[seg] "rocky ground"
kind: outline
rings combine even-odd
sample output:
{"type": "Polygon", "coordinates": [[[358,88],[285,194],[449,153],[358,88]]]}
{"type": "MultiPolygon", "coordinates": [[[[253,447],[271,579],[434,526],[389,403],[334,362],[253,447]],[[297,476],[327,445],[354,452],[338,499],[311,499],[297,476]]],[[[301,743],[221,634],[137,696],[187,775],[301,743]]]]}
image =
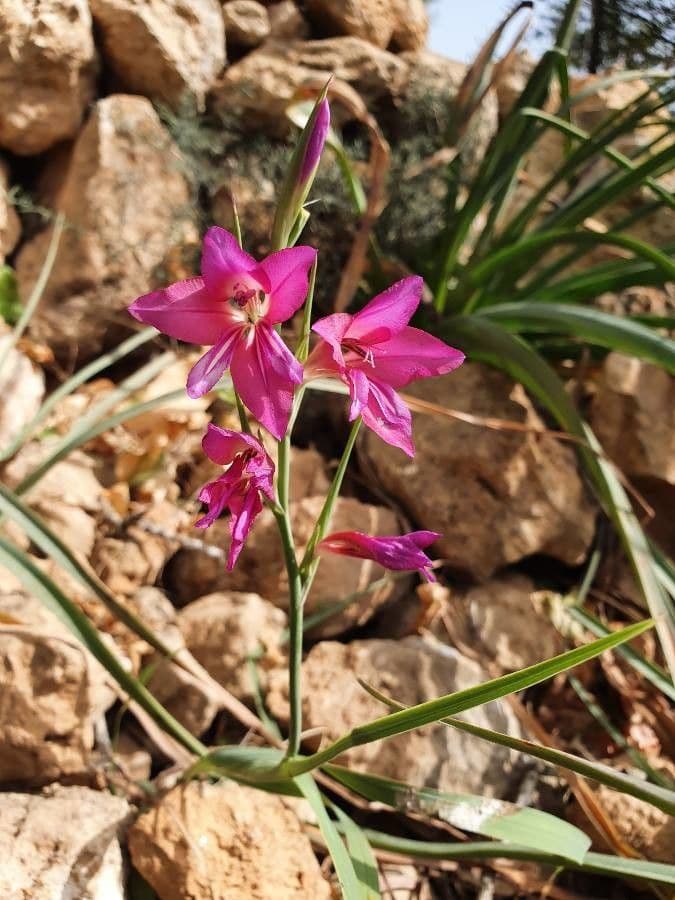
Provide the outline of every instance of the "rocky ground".
{"type": "MultiPolygon", "coordinates": [[[[441,119],[467,68],[425,51],[426,13],[422,0],[335,2],[173,0],[39,0],[32,12],[18,0],[0,7],[0,255],[13,265],[24,300],[36,282],[56,226],[47,210],[60,209],[67,220],[55,264],[29,329],[0,372],[0,449],[8,445],[63,379],[133,332],[126,307],[139,293],[194,272],[200,230],[206,221],[231,227],[233,191],[251,250],[266,251],[276,186],[293,129],[283,110],[305,84],[320,85],[331,73],[363,102],[389,140],[394,175],[433,152],[444,125],[441,119]]],[[[383,712],[357,684],[357,675],[405,703],[420,702],[555,655],[572,637],[563,598],[579,581],[593,546],[605,550],[592,601],[611,623],[643,616],[637,589],[577,465],[573,446],[552,432],[521,386],[479,363],[469,362],[451,376],[430,380],[409,392],[434,407],[415,413],[416,458],[412,461],[364,433],[334,517],[335,528],[393,534],[419,527],[444,533],[434,551],[443,561],[440,586],[419,585],[414,577],[391,579],[372,562],[333,557],[323,560],[306,613],[313,614],[352,594],[355,601],[308,631],[303,669],[308,746],[315,746],[383,712]]],[[[109,900],[144,897],[149,884],[160,900],[278,900],[337,896],[335,884],[309,812],[301,804],[230,783],[178,783],[186,754],[127,700],[61,622],[4,569],[0,572],[0,895],[7,898],[109,900]]],[[[283,730],[287,717],[285,569],[272,515],[262,513],[234,572],[226,573],[227,522],[196,534],[198,488],[215,473],[199,446],[207,421],[234,424],[231,406],[215,393],[197,402],[179,398],[98,435],[58,462],[23,498],[121,601],[199,666],[191,670],[162,660],[8,522],[0,526],[89,615],[125,667],[139,676],[184,726],[207,743],[253,741],[260,700],[283,730]]],[[[569,371],[569,382],[608,453],[653,511],[652,529],[671,556],[675,548],[670,512],[675,491],[675,389],[673,379],[651,365],[612,353],[600,365],[569,371]]],[[[606,850],[608,834],[586,817],[587,802],[564,777],[468,735],[439,726],[349,751],[344,763],[416,784],[532,803],[576,821],[606,850]]],[[[2,483],[15,488],[68,433],[107,404],[110,412],[183,387],[193,356],[158,339],[57,402],[37,435],[4,459],[2,483]],[[156,367],[142,382],[124,381],[145,364],[156,367]]],[[[519,701],[496,701],[470,713],[476,724],[558,745],[628,770],[632,763],[564,681],[553,680],[519,701]]],[[[616,659],[605,658],[576,671],[587,690],[601,697],[622,732],[656,767],[666,769],[675,748],[675,723],[662,698],[616,659]]],[[[442,867],[381,854],[382,896],[399,899],[482,896],[487,872],[497,896],[540,896],[546,879],[532,866],[442,867]]],[[[340,451],[345,424],[343,401],[310,395],[292,459],[292,518],[299,545],[307,540],[340,451]]],[[[320,247],[328,303],[351,245],[355,222],[331,166],[324,162],[317,186],[328,199],[315,213],[307,239],[320,247]]],[[[620,839],[648,858],[675,862],[672,820],[638,801],[602,790],[594,798],[620,839]]],[[[405,237],[441,214],[432,171],[392,189],[380,236],[405,267],[405,237]]],[[[465,152],[478,161],[525,76],[516,66],[476,116],[465,152]]],[[[672,294],[647,288],[599,300],[605,308],[661,314],[673,308],[672,294]]],[[[555,896],[628,896],[606,882],[569,876],[555,896]]],[[[623,86],[590,98],[579,114],[582,125],[624,101],[623,86]]],[[[554,142],[535,152],[526,191],[549,171],[562,147],[554,142]]],[[[660,215],[640,219],[637,236],[658,241],[673,226],[660,215]]],[[[335,104],[336,119],[360,146],[363,123],[335,104]]],[[[401,834],[426,834],[418,821],[400,820],[401,834]]],[[[641,649],[652,660],[658,653],[650,637],[641,649]]]]}

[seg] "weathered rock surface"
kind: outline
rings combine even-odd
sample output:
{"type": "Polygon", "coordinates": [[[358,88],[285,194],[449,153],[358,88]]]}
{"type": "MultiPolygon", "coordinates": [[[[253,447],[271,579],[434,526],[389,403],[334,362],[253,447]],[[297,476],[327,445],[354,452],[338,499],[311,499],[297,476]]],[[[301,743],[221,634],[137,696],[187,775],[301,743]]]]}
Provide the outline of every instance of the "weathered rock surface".
{"type": "Polygon", "coordinates": [[[400,49],[416,49],[424,45],[428,26],[426,12],[422,0],[345,0],[339,4],[329,0],[308,0],[306,5],[308,14],[319,22],[323,30],[328,29],[334,33],[354,36],[368,41],[378,47],[386,48],[391,44],[400,49]]]}
{"type": "Polygon", "coordinates": [[[605,360],[591,408],[591,424],[608,456],[626,474],[634,476],[651,476],[675,485],[675,379],[661,368],[633,357],[611,352],[605,360]]]}
{"type": "Polygon", "coordinates": [[[8,622],[0,626],[0,783],[44,784],[65,775],[80,773],[86,770],[88,757],[94,743],[94,723],[109,705],[111,697],[105,683],[105,672],[62,623],[35,601],[20,592],[0,594],[0,609],[8,622]]]}
{"type": "Polygon", "coordinates": [[[222,9],[217,0],[107,0],[91,0],[92,15],[101,37],[103,57],[121,86],[125,89],[177,107],[184,101],[192,100],[201,106],[206,92],[219,74],[225,64],[225,37],[222,9]]]}
{"type": "Polygon", "coordinates": [[[217,784],[191,782],[173,789],[152,809],[141,816],[129,831],[129,847],[133,865],[155,890],[161,900],[327,900],[331,895],[330,887],[322,876],[308,838],[303,833],[296,817],[277,796],[242,786],[230,781],[217,784]]]}
{"type": "Polygon", "coordinates": [[[28,4],[20,0],[6,0],[0,8],[0,145],[17,154],[30,155],[40,153],[58,142],[74,137],[80,125],[85,108],[95,94],[96,58],[89,7],[86,0],[42,0],[28,4]]]}
{"type": "MultiPolygon", "coordinates": [[[[404,460],[401,452],[383,443],[372,432],[364,432],[359,455],[388,492],[402,503],[418,526],[442,533],[437,548],[453,567],[483,580],[500,568],[533,554],[547,554],[571,565],[581,563],[594,534],[594,511],[578,472],[573,450],[550,437],[519,431],[482,428],[429,415],[414,414],[413,431],[417,452],[413,461],[404,460]]],[[[503,374],[478,364],[466,363],[451,375],[420,382],[406,390],[426,401],[472,414],[509,420],[538,430],[544,427],[522,388],[503,374]]]]}
{"type": "MultiPolygon", "coordinates": [[[[96,521],[94,515],[100,507],[102,488],[93,472],[91,459],[81,452],[75,452],[68,458],[53,465],[35,485],[26,492],[24,499],[44,520],[70,548],[87,557],[93,549],[96,532],[96,521]]],[[[35,441],[25,445],[6,467],[5,476],[8,484],[13,488],[40,464],[53,449],[55,441],[35,441]]]]}
{"type": "Polygon", "coordinates": [[[254,130],[261,128],[271,136],[285,137],[292,127],[283,113],[302,86],[327,80],[331,74],[351,84],[360,93],[367,104],[374,104],[386,98],[391,102],[404,82],[407,67],[400,58],[357,37],[338,37],[329,39],[288,44],[284,41],[274,42],[259,48],[229,67],[211,93],[212,107],[215,113],[228,118],[235,117],[245,129],[254,130]]]}
{"type": "MultiPolygon", "coordinates": [[[[199,551],[181,550],[171,562],[167,575],[179,603],[185,603],[204,594],[219,591],[249,591],[257,593],[282,609],[288,608],[288,582],[276,521],[269,510],[264,510],[255,524],[233,572],[226,571],[222,560],[208,557],[199,551]]],[[[362,591],[385,574],[383,569],[371,561],[326,554],[322,560],[305,608],[308,615],[353,593],[362,591]]],[[[331,531],[358,530],[377,535],[401,533],[396,518],[389,509],[360,503],[352,498],[340,498],[336,504],[331,527],[331,531]]],[[[375,611],[405,588],[405,582],[398,581],[384,585],[358,599],[344,611],[328,619],[311,632],[314,637],[334,636],[368,620],[375,611]]],[[[291,516],[298,553],[302,554],[324,502],[324,495],[304,499],[291,504],[291,516]]],[[[219,546],[227,546],[229,542],[229,526],[226,520],[220,519],[204,534],[207,540],[219,546]]]]}
{"type": "Polygon", "coordinates": [[[21,231],[21,224],[18,216],[8,197],[9,177],[8,167],[4,161],[0,158],[0,265],[2,265],[5,259],[13,250],[18,242],[21,231]]]}
{"type": "Polygon", "coordinates": [[[269,36],[271,29],[270,19],[267,8],[255,0],[230,0],[223,6],[223,15],[228,43],[244,48],[250,49],[258,46],[269,36]]]}
{"type": "MultiPolygon", "coordinates": [[[[647,803],[631,796],[620,793],[604,786],[599,786],[596,791],[601,806],[617,829],[621,838],[642,855],[650,859],[675,866],[675,818],[647,803]]],[[[601,848],[611,851],[610,846],[601,848]]],[[[587,821],[581,812],[580,817],[587,821]]]]}
{"type": "MultiPolygon", "coordinates": [[[[383,715],[383,706],[358,686],[357,676],[405,705],[411,705],[480,683],[488,678],[480,667],[453,648],[431,639],[409,637],[400,641],[380,640],[354,641],[346,645],[335,642],[321,642],[313,647],[303,665],[303,712],[305,728],[322,728],[325,743],[335,739],[355,726],[383,715]]],[[[478,792],[485,796],[501,796],[508,790],[514,768],[514,755],[509,751],[442,725],[437,725],[351,750],[339,759],[351,767],[420,785],[432,786],[441,790],[478,792]]],[[[487,704],[465,713],[467,720],[494,730],[518,735],[520,731],[514,715],[502,701],[487,704]]],[[[279,721],[288,717],[287,686],[285,677],[272,675],[267,701],[270,711],[279,721]]]]}
{"type": "Polygon", "coordinates": [[[275,3],[268,8],[268,13],[272,39],[305,39],[309,33],[309,27],[293,0],[282,0],[275,3]]]}
{"type": "Polygon", "coordinates": [[[563,648],[559,633],[543,610],[538,607],[534,584],[527,578],[517,573],[492,579],[470,590],[465,598],[471,622],[481,643],[504,671],[512,671],[529,666],[562,652],[563,648]]]}
{"type": "MultiPolygon", "coordinates": [[[[33,336],[64,356],[92,357],[108,336],[113,337],[116,313],[124,324],[128,320],[124,310],[131,300],[150,288],[151,272],[163,262],[170,248],[191,232],[188,189],[180,168],[180,156],[147,99],[117,94],[99,101],[74,145],[57,201],[67,220],[52,273],[31,326],[33,336]]],[[[53,229],[49,228],[23,246],[17,260],[17,275],[22,296],[27,297],[40,272],[53,229]]]]}
{"type": "MultiPolygon", "coordinates": [[[[5,447],[31,419],[40,407],[45,391],[44,374],[19,350],[12,347],[0,370],[0,449],[5,447]]],[[[5,352],[6,345],[9,341],[9,334],[0,335],[0,358],[5,352]]]]}
{"type": "Polygon", "coordinates": [[[177,619],[186,646],[213,678],[241,700],[252,700],[252,688],[247,662],[247,657],[260,651],[262,655],[256,662],[259,672],[281,664],[283,660],[280,638],[286,623],[286,615],[255,593],[213,593],[189,604],[179,612],[177,619]]]}
{"type": "Polygon", "coordinates": [[[120,839],[132,814],[129,805],[123,798],[81,787],[62,787],[58,786],[41,795],[4,793],[2,797],[2,815],[0,819],[0,895],[4,898],[29,898],[33,900],[67,900],[124,900],[126,893],[124,885],[124,862],[120,845],[120,839]]]}

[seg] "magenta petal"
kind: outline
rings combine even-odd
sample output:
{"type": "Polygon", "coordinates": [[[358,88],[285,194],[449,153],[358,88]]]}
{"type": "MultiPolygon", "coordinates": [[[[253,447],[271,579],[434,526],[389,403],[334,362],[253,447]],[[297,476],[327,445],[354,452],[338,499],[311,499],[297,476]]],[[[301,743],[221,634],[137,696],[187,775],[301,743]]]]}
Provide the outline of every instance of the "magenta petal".
{"type": "Polygon", "coordinates": [[[373,351],[375,366],[373,372],[379,381],[385,382],[395,388],[401,388],[418,379],[445,374],[457,368],[466,359],[463,353],[421,330],[406,326],[402,331],[384,343],[377,345],[373,351]]]}
{"type": "Polygon", "coordinates": [[[345,337],[366,345],[372,345],[387,340],[405,327],[420,303],[424,279],[418,276],[409,276],[397,282],[371,300],[364,308],[353,316],[353,321],[345,337]]]}
{"type": "Polygon", "coordinates": [[[153,326],[163,333],[180,340],[198,344],[214,344],[221,334],[231,323],[228,309],[211,298],[202,278],[191,278],[139,297],[129,308],[129,312],[139,321],[153,326]]]}
{"type": "Polygon", "coordinates": [[[232,571],[255,519],[262,509],[262,502],[256,489],[246,491],[241,495],[233,499],[231,506],[231,513],[230,526],[231,542],[228,555],[227,570],[232,571]]]}
{"type": "Polygon", "coordinates": [[[308,141],[299,175],[299,182],[301,186],[305,184],[318,166],[330,125],[330,109],[328,100],[324,98],[319,104],[313,127],[308,141]]]}
{"type": "Polygon", "coordinates": [[[300,246],[281,250],[270,255],[260,263],[260,267],[267,276],[270,286],[269,291],[270,297],[269,308],[264,320],[270,324],[276,324],[288,320],[302,305],[307,295],[309,271],[317,256],[317,251],[308,246],[300,246]]]}
{"type": "Polygon", "coordinates": [[[207,483],[201,490],[198,496],[199,501],[208,504],[208,511],[195,523],[195,527],[204,529],[210,527],[213,523],[221,514],[229,502],[233,491],[233,485],[227,480],[224,475],[212,482],[207,483]]]}
{"type": "Polygon", "coordinates": [[[264,446],[253,436],[245,433],[222,428],[210,422],[206,433],[202,441],[202,447],[205,453],[212,462],[221,465],[229,465],[235,459],[236,455],[252,449],[257,455],[267,456],[264,446]]]}
{"type": "Polygon", "coordinates": [[[241,273],[249,272],[259,267],[254,258],[241,249],[235,236],[218,226],[213,226],[207,231],[203,241],[201,267],[202,274],[205,282],[211,291],[217,292],[224,280],[241,273]]]}
{"type": "Polygon", "coordinates": [[[368,401],[370,389],[370,383],[365,373],[360,370],[351,368],[346,370],[345,375],[346,382],[350,389],[350,395],[351,401],[349,413],[349,422],[354,421],[362,412],[368,401]]]}
{"type": "Polygon", "coordinates": [[[188,374],[187,385],[187,395],[193,399],[199,398],[213,388],[220,380],[225,372],[230,366],[236,345],[241,341],[242,329],[239,325],[227,330],[208,352],[196,363],[188,374]]]}
{"type": "Polygon", "coordinates": [[[390,386],[370,379],[368,402],[362,413],[363,423],[387,443],[404,451],[408,456],[413,457],[415,452],[412,440],[412,421],[409,409],[390,386]]]}
{"type": "Polygon", "coordinates": [[[435,580],[431,568],[431,561],[422,550],[439,538],[439,534],[432,532],[414,532],[404,535],[382,536],[373,536],[355,531],[346,531],[331,534],[318,543],[318,549],[342,555],[373,560],[387,569],[396,571],[417,570],[428,580],[435,580]]]}
{"type": "Polygon", "coordinates": [[[341,345],[344,338],[351,326],[354,317],[346,313],[338,313],[320,319],[312,326],[312,330],[316,333],[330,346],[334,360],[341,369],[346,365],[341,345]]]}
{"type": "Polygon", "coordinates": [[[292,405],[295,385],[302,383],[303,373],[302,367],[274,329],[260,321],[248,338],[237,345],[231,364],[231,374],[235,388],[246,406],[263,426],[280,441],[285,434],[292,405]]]}

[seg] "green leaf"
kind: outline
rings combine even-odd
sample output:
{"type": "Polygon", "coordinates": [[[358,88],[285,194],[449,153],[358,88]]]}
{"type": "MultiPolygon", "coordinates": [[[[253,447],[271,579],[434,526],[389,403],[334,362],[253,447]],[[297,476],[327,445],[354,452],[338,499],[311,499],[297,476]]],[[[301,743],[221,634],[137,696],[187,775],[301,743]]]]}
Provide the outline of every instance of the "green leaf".
{"type": "Polygon", "coordinates": [[[324,764],[350,748],[383,739],[434,723],[444,718],[525,689],[597,656],[606,651],[636,637],[653,626],[651,619],[627,627],[616,633],[537,664],[466,689],[410,707],[356,727],[333,743],[309,757],[291,759],[281,765],[285,775],[293,776],[324,764]]]}
{"type": "Polygon", "coordinates": [[[340,766],[328,764],[324,767],[326,772],[341,783],[370,800],[384,803],[396,809],[436,818],[463,830],[493,838],[518,843],[539,851],[555,853],[578,862],[582,861],[592,842],[582,831],[565,821],[547,813],[499,800],[468,794],[441,792],[428,787],[418,788],[402,782],[366,773],[355,772],[340,766]]]}
{"type": "MultiPolygon", "coordinates": [[[[446,725],[468,733],[485,741],[517,751],[592,779],[623,793],[629,794],[647,802],[670,814],[675,814],[675,792],[667,788],[652,784],[617,771],[605,765],[577,757],[564,751],[535,744],[527,740],[496,732],[455,717],[446,717],[440,721],[446,725]]],[[[391,708],[404,709],[403,705],[392,699],[387,697],[363,681],[358,680],[362,687],[375,698],[391,708]]]]}
{"type": "Polygon", "coordinates": [[[0,563],[16,575],[26,590],[42,602],[58,617],[103,666],[124,691],[132,698],[170,735],[189,751],[197,755],[206,754],[206,747],[179,723],[154,697],[140,681],[128,672],[102,639],[97,630],[87,617],[48,576],[35,566],[30,557],[5,539],[0,536],[0,563]]]}
{"type": "Polygon", "coordinates": [[[357,876],[350,856],[336,826],[328,815],[323,799],[314,780],[310,774],[299,775],[295,780],[301,792],[312,808],[331,857],[342,890],[343,900],[361,900],[364,896],[362,885],[357,876]]]}
{"type": "Polygon", "coordinates": [[[540,260],[542,253],[554,247],[569,244],[592,248],[604,245],[617,246],[632,251],[636,256],[654,264],[663,272],[664,277],[671,280],[675,278],[675,263],[665,254],[645,242],[631,236],[614,232],[575,231],[563,229],[556,229],[528,235],[515,243],[492,253],[467,272],[472,285],[480,285],[497,272],[508,271],[511,266],[525,262],[535,263],[540,260]]]}
{"type": "Polygon", "coordinates": [[[226,777],[244,784],[274,793],[292,796],[302,796],[302,792],[295,780],[279,775],[279,766],[284,756],[283,751],[271,747],[235,746],[223,745],[212,750],[200,757],[186,773],[186,779],[205,774],[220,777],[226,777]]]}
{"type": "Polygon", "coordinates": [[[14,325],[19,320],[22,310],[22,305],[20,300],[16,278],[14,271],[9,265],[0,265],[0,318],[10,325],[14,325]]]}
{"type": "MultiPolygon", "coordinates": [[[[626,660],[631,666],[656,687],[664,693],[675,703],[675,687],[668,677],[667,673],[660,667],[650,662],[630,647],[626,646],[616,647],[616,653],[626,660]]],[[[574,605],[567,609],[568,614],[595,635],[600,637],[611,633],[609,629],[598,619],[582,607],[574,605]]]]}
{"type": "Polygon", "coordinates": [[[573,335],[591,343],[635,356],[653,363],[675,375],[675,341],[635,321],[590,308],[549,303],[539,303],[535,301],[499,304],[482,310],[476,314],[496,322],[511,332],[561,332],[573,335]]]}
{"type": "Polygon", "coordinates": [[[377,862],[363,830],[338,806],[333,804],[332,809],[346,838],[347,848],[350,855],[355,872],[360,883],[362,900],[380,900],[378,867],[377,862]]]}
{"type": "Polygon", "coordinates": [[[571,868],[607,876],[633,878],[675,885],[675,866],[643,860],[630,859],[592,852],[587,853],[583,863],[576,863],[552,854],[539,853],[515,844],[492,842],[466,842],[450,843],[430,842],[398,837],[369,829],[364,833],[373,847],[425,859],[442,859],[451,860],[464,859],[475,860],[500,858],[538,862],[558,868],[571,868]]]}

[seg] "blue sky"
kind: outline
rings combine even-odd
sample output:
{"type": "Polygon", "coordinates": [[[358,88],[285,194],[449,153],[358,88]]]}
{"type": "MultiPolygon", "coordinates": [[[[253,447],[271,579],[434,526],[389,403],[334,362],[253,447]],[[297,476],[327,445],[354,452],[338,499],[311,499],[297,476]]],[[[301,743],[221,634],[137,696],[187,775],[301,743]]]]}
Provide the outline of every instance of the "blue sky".
{"type": "MultiPolygon", "coordinates": [[[[489,34],[504,16],[514,5],[514,0],[448,0],[433,0],[429,5],[430,29],[428,44],[431,50],[457,60],[467,62],[471,61],[489,34]]],[[[518,18],[519,24],[524,20],[518,18]]]]}

